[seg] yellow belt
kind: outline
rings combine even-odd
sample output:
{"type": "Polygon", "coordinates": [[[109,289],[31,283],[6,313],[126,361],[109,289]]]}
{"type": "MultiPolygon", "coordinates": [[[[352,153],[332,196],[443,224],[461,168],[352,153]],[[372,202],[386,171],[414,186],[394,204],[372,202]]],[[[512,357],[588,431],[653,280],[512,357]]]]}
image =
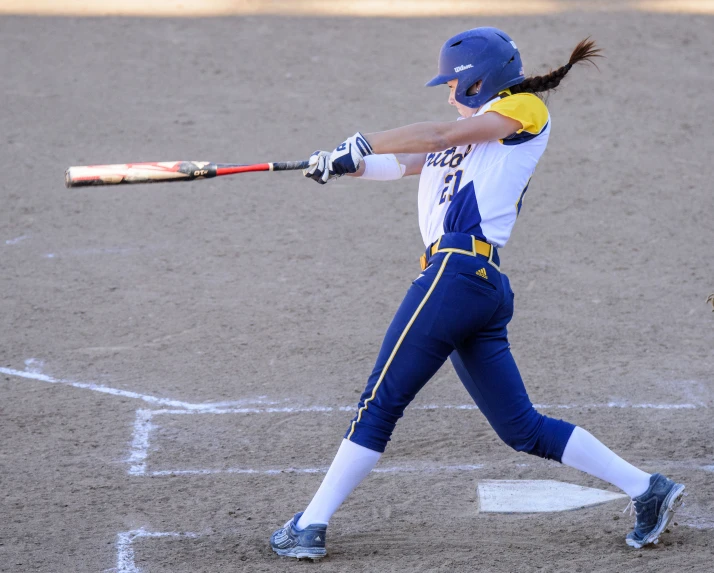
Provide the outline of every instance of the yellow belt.
{"type": "MultiPolygon", "coordinates": [[[[489,258],[489,262],[491,262],[493,251],[493,246],[490,244],[472,237],[472,250],[470,251],[462,249],[452,248],[439,248],[441,237],[430,247],[430,257],[431,257],[438,253],[455,253],[473,256],[481,255],[489,258]]],[[[426,269],[428,265],[426,253],[423,253],[420,258],[421,271],[426,269]]],[[[490,263],[494,266],[496,266],[494,263],[490,263]]]]}

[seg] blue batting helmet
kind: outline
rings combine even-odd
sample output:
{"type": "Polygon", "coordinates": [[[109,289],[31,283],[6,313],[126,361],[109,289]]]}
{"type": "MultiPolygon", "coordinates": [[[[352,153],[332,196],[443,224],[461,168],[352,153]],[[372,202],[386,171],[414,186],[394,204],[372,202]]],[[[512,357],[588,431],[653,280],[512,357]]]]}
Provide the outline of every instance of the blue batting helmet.
{"type": "Polygon", "coordinates": [[[459,79],[455,94],[456,101],[468,107],[478,108],[494,97],[502,90],[522,82],[525,78],[519,52],[515,44],[507,34],[495,28],[489,27],[481,27],[464,32],[449,39],[442,47],[439,58],[439,74],[425,85],[432,86],[446,83],[451,80],[459,79]],[[480,81],[481,83],[476,93],[468,94],[469,89],[480,81]]]}

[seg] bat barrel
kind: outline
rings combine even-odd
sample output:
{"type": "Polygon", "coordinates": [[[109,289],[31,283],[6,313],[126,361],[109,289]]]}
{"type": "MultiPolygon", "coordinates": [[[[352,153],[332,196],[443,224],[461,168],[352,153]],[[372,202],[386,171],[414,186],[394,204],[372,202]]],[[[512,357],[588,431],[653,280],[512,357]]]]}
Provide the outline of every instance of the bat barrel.
{"type": "Polygon", "coordinates": [[[107,185],[151,183],[177,181],[189,181],[197,179],[216,177],[216,163],[204,162],[176,161],[178,162],[162,162],[106,165],[84,166],[73,166],[67,169],[65,175],[65,187],[77,187],[107,185]]]}
{"type": "Polygon", "coordinates": [[[278,171],[304,169],[309,165],[307,161],[255,164],[251,165],[221,164],[206,162],[178,161],[174,162],[166,162],[81,166],[73,166],[68,168],[65,173],[65,186],[68,188],[90,186],[151,183],[177,181],[189,181],[233,174],[262,171],[278,171]]]}

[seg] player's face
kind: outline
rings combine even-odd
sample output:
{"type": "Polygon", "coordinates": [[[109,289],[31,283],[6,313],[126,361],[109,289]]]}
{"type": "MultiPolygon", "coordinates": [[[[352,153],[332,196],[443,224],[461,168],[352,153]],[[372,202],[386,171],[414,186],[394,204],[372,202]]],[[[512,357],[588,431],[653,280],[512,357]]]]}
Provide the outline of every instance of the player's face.
{"type": "Polygon", "coordinates": [[[456,101],[454,95],[459,80],[455,79],[446,83],[450,89],[449,100],[448,98],[449,104],[455,106],[457,110],[463,118],[467,118],[471,117],[479,108],[471,108],[464,105],[456,101]]]}

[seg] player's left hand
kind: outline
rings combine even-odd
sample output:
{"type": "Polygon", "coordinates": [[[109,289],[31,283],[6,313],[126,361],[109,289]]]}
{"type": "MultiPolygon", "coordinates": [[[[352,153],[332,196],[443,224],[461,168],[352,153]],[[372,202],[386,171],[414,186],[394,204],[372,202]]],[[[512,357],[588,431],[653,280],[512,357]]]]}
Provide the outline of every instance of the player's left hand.
{"type": "Polygon", "coordinates": [[[325,184],[329,181],[337,177],[333,171],[329,168],[330,152],[317,150],[310,156],[308,168],[303,170],[303,175],[308,178],[312,179],[320,184],[325,184]]]}
{"type": "Polygon", "coordinates": [[[371,146],[360,132],[358,132],[346,140],[333,150],[330,157],[329,168],[338,176],[355,173],[359,168],[365,156],[372,155],[373,153],[371,146]]]}

